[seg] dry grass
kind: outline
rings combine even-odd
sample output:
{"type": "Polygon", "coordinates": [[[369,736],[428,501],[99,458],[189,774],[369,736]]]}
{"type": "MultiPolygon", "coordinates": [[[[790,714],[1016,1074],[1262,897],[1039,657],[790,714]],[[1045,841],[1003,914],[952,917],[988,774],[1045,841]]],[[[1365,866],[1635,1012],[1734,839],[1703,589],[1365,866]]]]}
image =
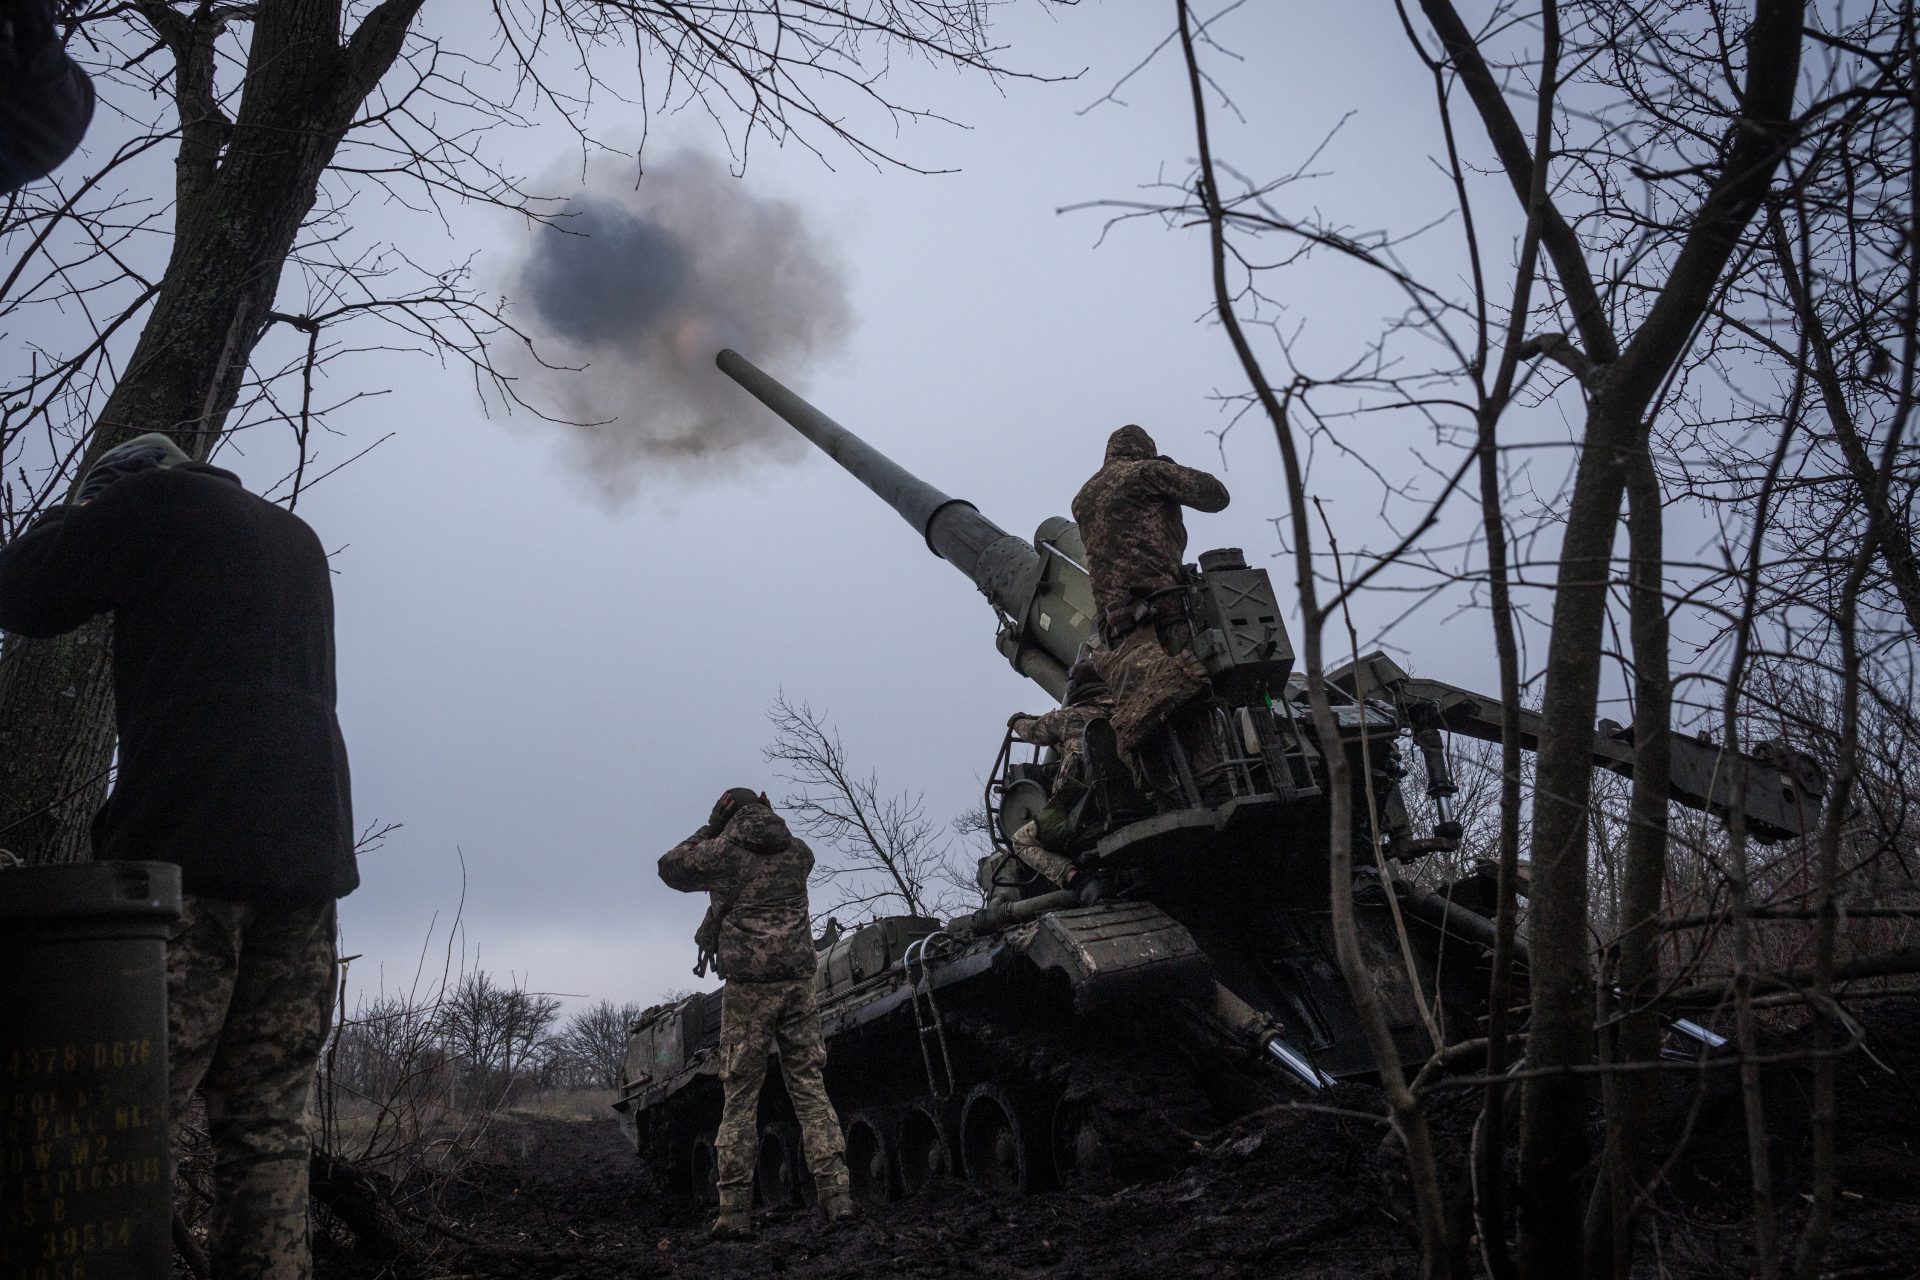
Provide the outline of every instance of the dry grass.
{"type": "Polygon", "coordinates": [[[510,1101],[506,1111],[512,1115],[576,1121],[612,1119],[613,1113],[611,1109],[612,1092],[603,1088],[547,1090],[531,1094],[524,1099],[510,1101]]]}

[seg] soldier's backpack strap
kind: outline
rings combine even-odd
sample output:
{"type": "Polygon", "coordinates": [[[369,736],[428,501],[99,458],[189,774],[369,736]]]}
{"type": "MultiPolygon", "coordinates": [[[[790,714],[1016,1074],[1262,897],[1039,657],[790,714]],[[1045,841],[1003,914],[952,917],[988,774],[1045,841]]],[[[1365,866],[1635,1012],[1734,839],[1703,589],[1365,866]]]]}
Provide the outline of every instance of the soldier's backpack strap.
{"type": "Polygon", "coordinates": [[[717,969],[717,952],[719,925],[721,918],[717,903],[710,903],[708,910],[694,936],[697,950],[696,963],[692,970],[694,976],[704,978],[710,965],[717,969]]]}
{"type": "Polygon", "coordinates": [[[727,916],[737,904],[745,888],[748,877],[743,874],[737,878],[724,899],[711,902],[707,912],[694,937],[697,949],[696,963],[692,970],[694,976],[704,978],[710,965],[715,974],[724,980],[726,976],[719,966],[718,949],[721,931],[727,916]]]}

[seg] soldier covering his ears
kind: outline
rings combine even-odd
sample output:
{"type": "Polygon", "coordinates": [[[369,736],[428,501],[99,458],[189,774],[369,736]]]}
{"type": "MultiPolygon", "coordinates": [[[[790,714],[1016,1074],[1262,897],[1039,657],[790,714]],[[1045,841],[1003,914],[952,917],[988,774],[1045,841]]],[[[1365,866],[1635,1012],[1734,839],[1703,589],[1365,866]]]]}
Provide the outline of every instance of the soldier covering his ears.
{"type": "Polygon", "coordinates": [[[752,1177],[758,1157],[758,1105],[771,1047],[776,1047],[821,1208],[832,1222],[853,1216],[842,1134],[822,1077],[826,1051],[813,989],[816,962],[806,892],[814,857],[805,842],[794,837],[761,792],[735,786],[717,800],[707,824],[659,859],[659,876],[669,887],[684,892],[709,892],[712,901],[696,939],[702,950],[702,968],[710,954],[724,982],[720,1052],[724,1103],[716,1144],[720,1211],[712,1230],[717,1239],[751,1239],[752,1177]]]}

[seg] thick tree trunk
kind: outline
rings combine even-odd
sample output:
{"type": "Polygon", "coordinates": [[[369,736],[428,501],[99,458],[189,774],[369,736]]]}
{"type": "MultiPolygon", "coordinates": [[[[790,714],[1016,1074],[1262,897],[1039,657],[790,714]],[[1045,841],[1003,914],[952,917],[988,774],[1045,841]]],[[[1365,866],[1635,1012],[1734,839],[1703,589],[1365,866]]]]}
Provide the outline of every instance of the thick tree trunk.
{"type": "MultiPolygon", "coordinates": [[[[1611,1031],[1612,1062],[1624,1065],[1657,1061],[1663,1027],[1656,1003],[1659,993],[1660,913],[1668,859],[1672,689],[1664,580],[1663,495],[1650,453],[1643,449],[1634,459],[1628,481],[1631,603],[1630,610],[1635,697],[1633,731],[1635,770],[1620,896],[1617,976],[1620,990],[1611,1031]]],[[[1607,1152],[1589,1208],[1587,1227],[1587,1275],[1594,1280],[1624,1280],[1631,1265],[1638,1204],[1649,1174],[1659,1079],[1654,1072],[1629,1070],[1607,1078],[1607,1152]]]]}
{"type": "Polygon", "coordinates": [[[1617,361],[1594,372],[1583,454],[1576,470],[1558,576],[1542,712],[1548,730],[1539,747],[1533,836],[1532,963],[1534,1014],[1528,1049],[1529,1067],[1546,1070],[1530,1079],[1524,1093],[1521,1174],[1523,1184],[1522,1259],[1529,1280],[1568,1274],[1568,1258],[1580,1256],[1583,1242],[1580,1184],[1586,1162],[1586,1090],[1579,1072],[1592,1058],[1592,978],[1588,954],[1587,811],[1591,797],[1591,733],[1596,711],[1612,548],[1628,471],[1647,443],[1646,414],[1673,364],[1683,355],[1793,136],[1790,122],[1802,36],[1802,0],[1759,0],[1746,35],[1746,77],[1738,115],[1727,131],[1724,163],[1688,228],[1665,284],[1617,361]]]}
{"type": "MultiPolygon", "coordinates": [[[[366,94],[391,65],[421,0],[387,0],[365,18],[351,42],[342,45],[340,0],[268,0],[257,7],[239,115],[229,129],[213,103],[211,49],[223,20],[203,11],[191,19],[161,5],[140,6],[174,56],[183,138],[177,161],[177,213],[173,250],[155,302],[122,378],[104,406],[81,467],[130,436],[157,429],[171,434],[195,459],[207,458],[225,425],[296,237],[316,198],[318,183],[366,94]]],[[[99,803],[113,742],[110,654],[104,623],[52,641],[8,640],[0,671],[0,839],[32,863],[84,858],[86,820],[99,803]]]]}
{"type": "Polygon", "coordinates": [[[10,637],[0,655],[0,845],[32,863],[84,860],[90,819],[103,801],[112,753],[111,626],[104,618],[57,642],[33,643],[10,637]]]}
{"type": "Polygon", "coordinates": [[[1565,1273],[1582,1240],[1580,1183],[1588,1166],[1586,1124],[1588,1081],[1576,1071],[1592,1061],[1594,1003],[1588,939],[1588,806],[1591,794],[1591,751],[1612,551],[1624,482],[1622,439],[1632,428],[1597,414],[1590,418],[1574,486],[1558,569],[1554,614],[1541,715],[1546,727],[1537,754],[1530,907],[1530,978],[1533,1013],[1528,1036],[1528,1067],[1567,1069],[1567,1074],[1533,1076],[1523,1091],[1521,1162],[1522,1268],[1529,1280],[1565,1273]]]}

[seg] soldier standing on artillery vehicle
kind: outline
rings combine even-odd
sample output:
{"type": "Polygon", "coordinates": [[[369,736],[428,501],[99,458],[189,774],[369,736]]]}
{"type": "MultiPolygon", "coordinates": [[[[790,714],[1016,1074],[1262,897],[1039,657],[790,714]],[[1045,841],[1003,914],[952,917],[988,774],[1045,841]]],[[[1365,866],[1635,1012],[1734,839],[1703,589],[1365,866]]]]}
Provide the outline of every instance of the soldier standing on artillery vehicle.
{"type": "MultiPolygon", "coordinates": [[[[1066,851],[1074,836],[1074,811],[1088,790],[1081,741],[1089,723],[1110,718],[1114,710],[1112,697],[1090,658],[1082,657],[1069,671],[1064,705],[1038,716],[1019,712],[1008,721],[1013,737],[1030,744],[1055,748],[1059,754],[1048,802],[1035,817],[1016,829],[1011,838],[1012,857],[1058,889],[1074,886],[1080,869],[1066,851]]],[[[991,900],[1020,896],[1018,887],[1004,882],[1009,855],[1000,852],[983,859],[979,880],[991,900]]]]}
{"type": "MultiPolygon", "coordinates": [[[[1087,554],[1087,564],[1105,647],[1095,659],[1116,703],[1112,721],[1118,744],[1144,789],[1163,790],[1142,766],[1141,749],[1161,726],[1208,690],[1207,673],[1191,649],[1191,632],[1182,603],[1186,534],[1181,507],[1216,513],[1228,506],[1229,494],[1218,478],[1158,455],[1153,438],[1138,425],[1127,425],[1110,435],[1103,465],[1076,494],[1071,508],[1087,554]]],[[[1210,754],[1204,733],[1182,734],[1196,780],[1203,783],[1210,754]]]]}
{"type": "Polygon", "coordinates": [[[192,1092],[201,1089],[214,1158],[209,1257],[215,1277],[303,1280],[310,1275],[308,1096],[329,1022],[335,963],[335,901],[357,886],[346,752],[336,718],[332,596],[327,558],[317,536],[298,516],[243,489],[229,471],[196,462],[161,433],[148,433],[107,451],[87,473],[72,505],[55,508],[0,551],[0,628],[30,637],[58,636],[105,612],[113,615],[113,674],[119,769],[114,788],[91,830],[95,858],[169,861],[180,865],[184,908],[167,946],[170,1110],[176,1136],[192,1092]]]}
{"type": "Polygon", "coordinates": [[[763,794],[737,786],[721,795],[705,825],[659,859],[659,878],[681,892],[709,891],[713,901],[696,937],[701,950],[700,973],[710,955],[724,981],[720,1049],[724,1104],[716,1142],[720,1211],[711,1231],[717,1239],[752,1239],[752,1178],[758,1155],[758,1110],[769,1046],[776,1047],[821,1209],[832,1223],[854,1215],[841,1131],[822,1079],[826,1050],[814,994],[815,956],[806,891],[814,860],[806,843],[792,836],[763,794]]]}

